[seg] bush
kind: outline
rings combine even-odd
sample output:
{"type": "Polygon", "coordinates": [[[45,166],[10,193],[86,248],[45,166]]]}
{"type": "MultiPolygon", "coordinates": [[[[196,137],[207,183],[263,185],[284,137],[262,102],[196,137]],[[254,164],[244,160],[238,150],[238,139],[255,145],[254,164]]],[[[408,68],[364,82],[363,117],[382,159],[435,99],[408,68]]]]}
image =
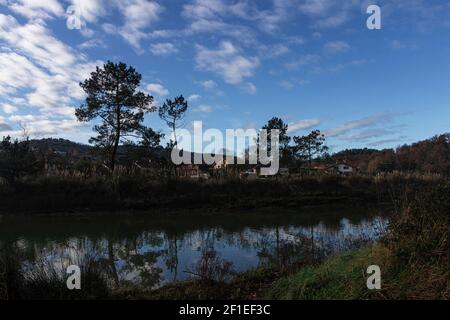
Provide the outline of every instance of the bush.
{"type": "Polygon", "coordinates": [[[403,298],[422,299],[448,299],[450,295],[450,182],[444,182],[437,186],[412,195],[410,199],[392,219],[390,224],[389,233],[384,240],[385,244],[392,252],[392,269],[390,275],[390,284],[386,291],[387,295],[403,298]]]}

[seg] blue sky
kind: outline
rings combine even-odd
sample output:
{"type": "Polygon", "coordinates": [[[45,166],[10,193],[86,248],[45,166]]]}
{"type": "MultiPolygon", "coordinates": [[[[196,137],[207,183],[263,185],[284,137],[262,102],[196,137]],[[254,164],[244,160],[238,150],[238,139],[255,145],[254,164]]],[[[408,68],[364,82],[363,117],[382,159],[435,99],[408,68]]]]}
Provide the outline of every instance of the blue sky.
{"type": "MultiPolygon", "coordinates": [[[[279,116],[291,125],[290,135],[302,135],[316,128],[324,132],[333,151],[356,147],[386,148],[427,138],[450,130],[450,4],[446,1],[405,0],[377,1],[353,0],[250,0],[246,1],[206,0],[173,1],[123,0],[0,0],[0,135],[19,135],[23,126],[32,137],[62,137],[85,143],[92,134],[91,126],[76,122],[73,111],[83,100],[83,93],[77,84],[105,60],[122,61],[135,67],[143,76],[142,89],[154,95],[157,106],[165,99],[182,94],[191,101],[186,128],[195,120],[202,120],[206,128],[259,128],[273,116],[279,116]],[[368,30],[366,9],[371,3],[381,6],[382,30],[368,30]],[[82,29],[68,29],[67,22],[74,11],[82,29]]],[[[146,123],[156,129],[167,130],[155,112],[147,116],[146,123]]]]}

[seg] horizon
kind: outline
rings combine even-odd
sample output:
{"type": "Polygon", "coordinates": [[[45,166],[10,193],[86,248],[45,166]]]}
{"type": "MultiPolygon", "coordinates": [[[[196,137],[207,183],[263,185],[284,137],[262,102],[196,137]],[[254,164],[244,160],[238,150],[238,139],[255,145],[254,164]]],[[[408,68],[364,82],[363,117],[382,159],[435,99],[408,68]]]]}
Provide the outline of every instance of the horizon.
{"type": "MultiPolygon", "coordinates": [[[[450,101],[449,89],[450,76],[442,71],[449,67],[450,6],[445,1],[417,1],[411,4],[406,1],[376,1],[381,8],[382,30],[369,30],[366,26],[368,1],[359,1],[343,4],[338,1],[290,1],[276,0],[264,2],[248,1],[200,0],[171,2],[136,0],[122,2],[51,0],[33,4],[23,1],[0,1],[0,95],[0,135],[20,135],[22,125],[30,132],[30,138],[63,138],[86,144],[92,134],[91,125],[77,122],[73,112],[83,101],[84,95],[77,84],[107,60],[122,61],[134,67],[143,77],[141,89],[153,95],[157,107],[166,99],[182,93],[189,101],[187,129],[197,120],[203,121],[205,129],[261,128],[273,116],[281,117],[290,127],[289,136],[303,135],[316,128],[325,133],[332,153],[353,148],[393,149],[402,145],[424,140],[449,131],[450,101]],[[73,12],[79,16],[81,29],[69,28],[73,12]]],[[[146,116],[145,123],[156,130],[168,131],[156,112],[146,116]]]]}

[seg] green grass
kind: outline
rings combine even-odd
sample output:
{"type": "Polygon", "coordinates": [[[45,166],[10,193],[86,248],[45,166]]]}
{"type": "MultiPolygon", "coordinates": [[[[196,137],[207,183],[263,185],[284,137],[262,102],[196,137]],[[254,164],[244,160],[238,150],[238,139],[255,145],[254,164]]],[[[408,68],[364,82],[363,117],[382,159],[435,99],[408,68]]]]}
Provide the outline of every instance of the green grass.
{"type": "Polygon", "coordinates": [[[381,244],[360,250],[341,254],[329,259],[320,265],[303,268],[295,274],[276,281],[267,293],[267,298],[278,299],[450,299],[450,182],[447,181],[408,195],[401,207],[391,220],[388,232],[385,236],[381,244]],[[369,291],[366,287],[366,268],[373,264],[380,266],[382,274],[382,289],[378,291],[369,291]]]}
{"type": "Polygon", "coordinates": [[[374,264],[379,265],[382,270],[388,263],[389,254],[387,249],[381,246],[374,246],[355,251],[340,254],[327,260],[323,263],[316,266],[311,266],[303,268],[298,272],[293,275],[281,279],[275,282],[266,294],[266,298],[281,300],[299,300],[350,299],[364,299],[373,297],[374,293],[367,289],[366,282],[367,278],[366,271],[367,267],[374,264]]]}

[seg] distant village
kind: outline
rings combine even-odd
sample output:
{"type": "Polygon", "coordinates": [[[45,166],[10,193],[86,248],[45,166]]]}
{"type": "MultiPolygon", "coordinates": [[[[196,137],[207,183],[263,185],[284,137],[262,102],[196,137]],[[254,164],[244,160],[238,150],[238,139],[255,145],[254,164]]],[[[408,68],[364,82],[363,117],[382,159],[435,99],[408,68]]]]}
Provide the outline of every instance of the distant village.
{"type": "MultiPolygon", "coordinates": [[[[161,147],[152,148],[150,152],[143,154],[137,146],[119,146],[117,154],[118,168],[125,170],[137,170],[156,175],[171,175],[175,174],[178,178],[199,179],[222,178],[237,178],[249,180],[268,178],[260,175],[260,165],[237,164],[237,158],[233,159],[223,155],[223,160],[212,165],[183,164],[175,166],[171,163],[169,150],[161,147]]],[[[30,144],[33,151],[40,154],[44,158],[45,170],[48,175],[59,173],[63,170],[71,169],[80,171],[96,165],[107,170],[107,166],[102,164],[102,157],[94,147],[89,146],[62,139],[44,139],[40,140],[31,140],[30,144]]],[[[311,174],[331,174],[347,176],[357,172],[357,168],[346,161],[332,163],[321,161],[314,161],[312,169],[287,166],[281,166],[276,177],[286,177],[303,175],[307,172],[311,174]]],[[[191,157],[195,157],[192,152],[191,157]]]]}

